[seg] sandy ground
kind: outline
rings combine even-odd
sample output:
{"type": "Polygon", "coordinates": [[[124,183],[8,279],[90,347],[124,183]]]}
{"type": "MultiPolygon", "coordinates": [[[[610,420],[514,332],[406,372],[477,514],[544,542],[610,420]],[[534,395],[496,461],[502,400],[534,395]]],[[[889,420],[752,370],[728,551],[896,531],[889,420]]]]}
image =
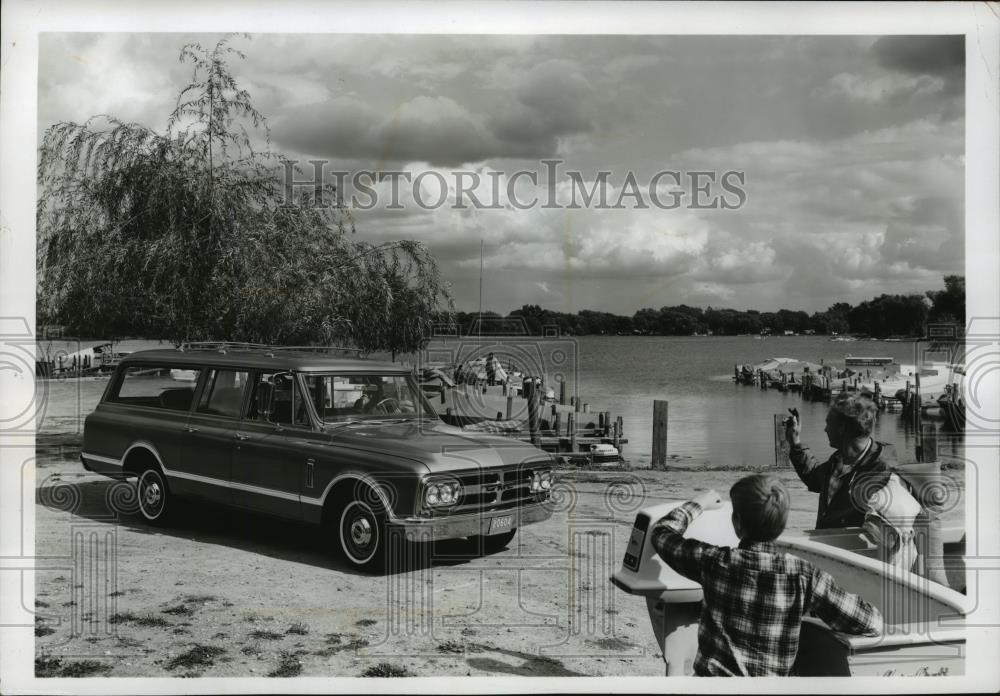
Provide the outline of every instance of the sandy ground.
{"type": "MultiPolygon", "coordinates": [[[[73,432],[39,434],[36,461],[36,554],[41,558],[36,579],[36,669],[39,676],[363,676],[519,675],[534,676],[663,675],[663,663],[647,618],[645,601],[615,589],[607,579],[619,566],[636,510],[657,501],[686,498],[709,487],[724,492],[744,471],[709,470],[707,463],[675,458],[668,472],[564,472],[555,491],[555,513],[549,521],[523,528],[508,549],[489,556],[477,556],[465,541],[440,543],[433,563],[414,563],[408,570],[384,577],[358,574],[330,554],[320,529],[233,510],[189,504],[175,526],[151,527],[132,514],[119,514],[125,485],[84,471],[79,462],[80,435],[73,432]]],[[[811,528],[817,502],[790,470],[778,472],[792,492],[791,532],[811,528]]],[[[70,416],[49,422],[53,430],[74,430],[70,416]]],[[[959,503],[947,515],[960,520],[964,511],[959,503]]]]}

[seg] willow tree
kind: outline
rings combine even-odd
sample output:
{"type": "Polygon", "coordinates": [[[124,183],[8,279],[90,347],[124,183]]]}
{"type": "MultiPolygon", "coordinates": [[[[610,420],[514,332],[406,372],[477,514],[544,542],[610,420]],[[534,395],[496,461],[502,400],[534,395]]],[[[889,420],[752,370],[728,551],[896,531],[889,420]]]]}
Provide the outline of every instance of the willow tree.
{"type": "Polygon", "coordinates": [[[432,255],[416,240],[374,244],[358,240],[348,211],[338,206],[336,192],[328,187],[321,202],[303,192],[291,204],[283,198],[285,158],[271,150],[267,122],[232,75],[228,61],[246,56],[231,46],[229,35],[210,48],[194,42],[181,48],[180,61],[193,65],[192,81],[182,89],[163,133],[104,114],[81,123],[59,122],[46,130],[40,149],[38,223],[38,313],[40,322],[59,324],[80,335],[161,337],[176,340],[236,340],[273,343],[350,343],[365,350],[411,351],[418,347],[436,310],[452,304],[432,255]]]}

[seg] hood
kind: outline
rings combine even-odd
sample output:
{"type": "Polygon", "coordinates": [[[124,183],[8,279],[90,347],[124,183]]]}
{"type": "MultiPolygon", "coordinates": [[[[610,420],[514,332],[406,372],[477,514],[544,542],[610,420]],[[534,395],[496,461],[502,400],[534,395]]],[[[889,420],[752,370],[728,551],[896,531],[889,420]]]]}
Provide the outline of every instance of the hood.
{"type": "Polygon", "coordinates": [[[528,462],[553,461],[551,455],[527,443],[514,439],[477,433],[467,433],[460,429],[437,420],[413,420],[399,421],[385,420],[334,426],[328,429],[333,443],[420,461],[433,473],[469,469],[514,466],[528,462]]]}

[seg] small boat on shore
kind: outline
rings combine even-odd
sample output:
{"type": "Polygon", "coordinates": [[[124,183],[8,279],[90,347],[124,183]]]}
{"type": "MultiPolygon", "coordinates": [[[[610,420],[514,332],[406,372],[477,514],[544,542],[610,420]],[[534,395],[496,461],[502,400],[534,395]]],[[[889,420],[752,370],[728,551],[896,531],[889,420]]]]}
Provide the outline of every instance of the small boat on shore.
{"type": "MultiPolygon", "coordinates": [[[[966,645],[965,617],[976,604],[961,592],[881,561],[858,528],[807,531],[804,536],[784,535],[773,542],[778,549],[802,558],[830,574],[843,589],[859,595],[880,610],[884,620],[883,634],[876,637],[854,636],[836,632],[816,617],[803,620],[794,672],[798,676],[906,675],[911,676],[960,675],[965,673],[966,645]]],[[[663,652],[668,676],[688,674],[697,650],[697,631],[703,594],[700,584],[677,573],[656,554],[647,533],[652,524],[683,502],[673,501],[645,507],[637,513],[620,569],[609,578],[612,584],[625,592],[645,598],[654,635],[663,652]]],[[[728,503],[721,508],[702,512],[689,527],[685,536],[720,546],[736,546],[738,542],[730,520],[732,509],[728,503]]],[[[956,576],[964,583],[965,536],[960,529],[951,528],[944,531],[945,566],[956,566],[956,576]]]]}

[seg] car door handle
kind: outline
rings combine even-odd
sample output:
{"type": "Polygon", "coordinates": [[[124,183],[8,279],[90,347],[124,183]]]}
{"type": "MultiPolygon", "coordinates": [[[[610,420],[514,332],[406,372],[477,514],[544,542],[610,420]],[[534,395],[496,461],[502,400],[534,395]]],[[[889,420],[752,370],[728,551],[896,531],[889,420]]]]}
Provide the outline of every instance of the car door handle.
{"type": "Polygon", "coordinates": [[[199,428],[188,426],[184,430],[188,433],[194,433],[199,432],[199,428]]]}
{"type": "Polygon", "coordinates": [[[240,432],[236,433],[236,438],[241,441],[249,440],[250,436],[251,435],[244,433],[238,433],[240,432]]]}

